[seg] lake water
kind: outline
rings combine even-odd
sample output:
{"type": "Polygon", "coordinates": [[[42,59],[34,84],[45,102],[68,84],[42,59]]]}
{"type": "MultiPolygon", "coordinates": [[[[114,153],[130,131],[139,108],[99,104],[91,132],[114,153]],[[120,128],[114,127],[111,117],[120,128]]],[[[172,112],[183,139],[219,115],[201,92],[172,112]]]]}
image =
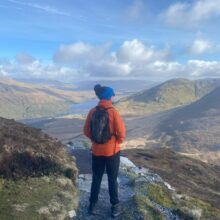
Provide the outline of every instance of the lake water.
{"type": "Polygon", "coordinates": [[[99,100],[97,99],[93,99],[82,103],[74,104],[71,106],[68,112],[68,114],[79,114],[86,115],[90,109],[94,107],[98,104],[99,100]]]}
{"type": "MultiPolygon", "coordinates": [[[[98,106],[97,105],[99,101],[98,99],[93,99],[82,103],[74,104],[71,105],[69,110],[63,113],[56,115],[59,116],[64,116],[70,114],[75,114],[79,115],[79,114],[84,116],[88,113],[90,109],[96,106],[98,106]]],[[[40,121],[51,120],[51,117],[41,117],[43,118],[38,118],[28,119],[18,120],[21,122],[27,124],[32,124],[40,121]]]]}

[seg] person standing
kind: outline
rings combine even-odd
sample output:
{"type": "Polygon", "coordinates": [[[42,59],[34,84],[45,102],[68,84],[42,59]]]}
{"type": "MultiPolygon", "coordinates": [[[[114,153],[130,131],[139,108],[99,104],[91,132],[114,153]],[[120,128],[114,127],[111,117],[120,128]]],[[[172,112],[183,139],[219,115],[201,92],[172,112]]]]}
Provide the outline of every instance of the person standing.
{"type": "Polygon", "coordinates": [[[98,84],[94,86],[94,90],[96,95],[100,100],[97,106],[91,109],[88,114],[84,126],[84,134],[91,140],[92,144],[92,180],[90,196],[89,200],[90,202],[88,210],[90,214],[95,214],[95,206],[98,200],[98,197],[103,174],[106,168],[108,179],[108,185],[110,198],[111,208],[111,213],[112,217],[118,217],[121,213],[121,209],[119,200],[118,195],[118,187],[117,178],[119,169],[120,159],[120,145],[125,138],[125,125],[118,111],[114,107],[112,101],[112,97],[115,96],[114,90],[110,87],[100,86],[102,85],[98,84]]]}

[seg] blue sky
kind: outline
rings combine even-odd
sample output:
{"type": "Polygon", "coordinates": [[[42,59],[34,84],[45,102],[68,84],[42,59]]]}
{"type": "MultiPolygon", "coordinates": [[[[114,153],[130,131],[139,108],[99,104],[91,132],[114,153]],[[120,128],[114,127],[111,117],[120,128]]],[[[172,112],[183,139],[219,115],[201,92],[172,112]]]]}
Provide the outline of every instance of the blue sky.
{"type": "Polygon", "coordinates": [[[1,0],[0,5],[0,75],[16,77],[40,77],[75,79],[80,77],[91,78],[130,78],[134,77],[147,78],[158,78],[187,77],[191,78],[208,77],[220,77],[220,64],[219,57],[220,49],[219,30],[220,16],[220,0],[189,0],[185,1],[167,0],[125,0],[121,1],[115,0],[43,0],[1,0]]]}

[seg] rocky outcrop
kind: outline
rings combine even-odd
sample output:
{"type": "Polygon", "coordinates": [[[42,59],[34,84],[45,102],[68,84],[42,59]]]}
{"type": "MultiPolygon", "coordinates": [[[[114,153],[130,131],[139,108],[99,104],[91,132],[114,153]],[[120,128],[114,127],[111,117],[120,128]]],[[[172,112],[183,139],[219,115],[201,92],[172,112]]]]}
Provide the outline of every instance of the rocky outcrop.
{"type": "MultiPolygon", "coordinates": [[[[155,207],[160,209],[160,207],[167,208],[164,210],[170,211],[181,219],[220,219],[219,198],[220,200],[219,191],[219,182],[220,176],[219,167],[206,164],[200,161],[184,156],[178,154],[168,149],[156,149],[152,150],[136,149],[123,151],[123,155],[130,159],[139,167],[145,167],[142,177],[135,178],[135,186],[137,194],[136,200],[138,205],[143,212],[144,215],[154,212],[155,213],[154,209],[149,210],[145,214],[144,207],[155,207]],[[159,174],[161,178],[159,178],[155,173],[159,174]],[[152,174],[154,178],[151,177],[152,174]]],[[[130,170],[138,168],[131,167],[130,170]]]]}

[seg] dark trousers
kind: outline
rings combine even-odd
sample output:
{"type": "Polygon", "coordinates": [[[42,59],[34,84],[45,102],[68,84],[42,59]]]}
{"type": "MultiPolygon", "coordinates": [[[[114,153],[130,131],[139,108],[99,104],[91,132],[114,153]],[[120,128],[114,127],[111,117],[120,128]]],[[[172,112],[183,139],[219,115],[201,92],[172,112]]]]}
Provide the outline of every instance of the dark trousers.
{"type": "Polygon", "coordinates": [[[118,186],[117,179],[120,161],[120,152],[119,152],[112,156],[98,156],[92,155],[92,172],[93,172],[91,189],[90,200],[91,203],[96,203],[97,201],[103,174],[106,168],[106,172],[108,177],[108,184],[110,199],[111,205],[115,205],[119,203],[118,194],[118,186]]]}

